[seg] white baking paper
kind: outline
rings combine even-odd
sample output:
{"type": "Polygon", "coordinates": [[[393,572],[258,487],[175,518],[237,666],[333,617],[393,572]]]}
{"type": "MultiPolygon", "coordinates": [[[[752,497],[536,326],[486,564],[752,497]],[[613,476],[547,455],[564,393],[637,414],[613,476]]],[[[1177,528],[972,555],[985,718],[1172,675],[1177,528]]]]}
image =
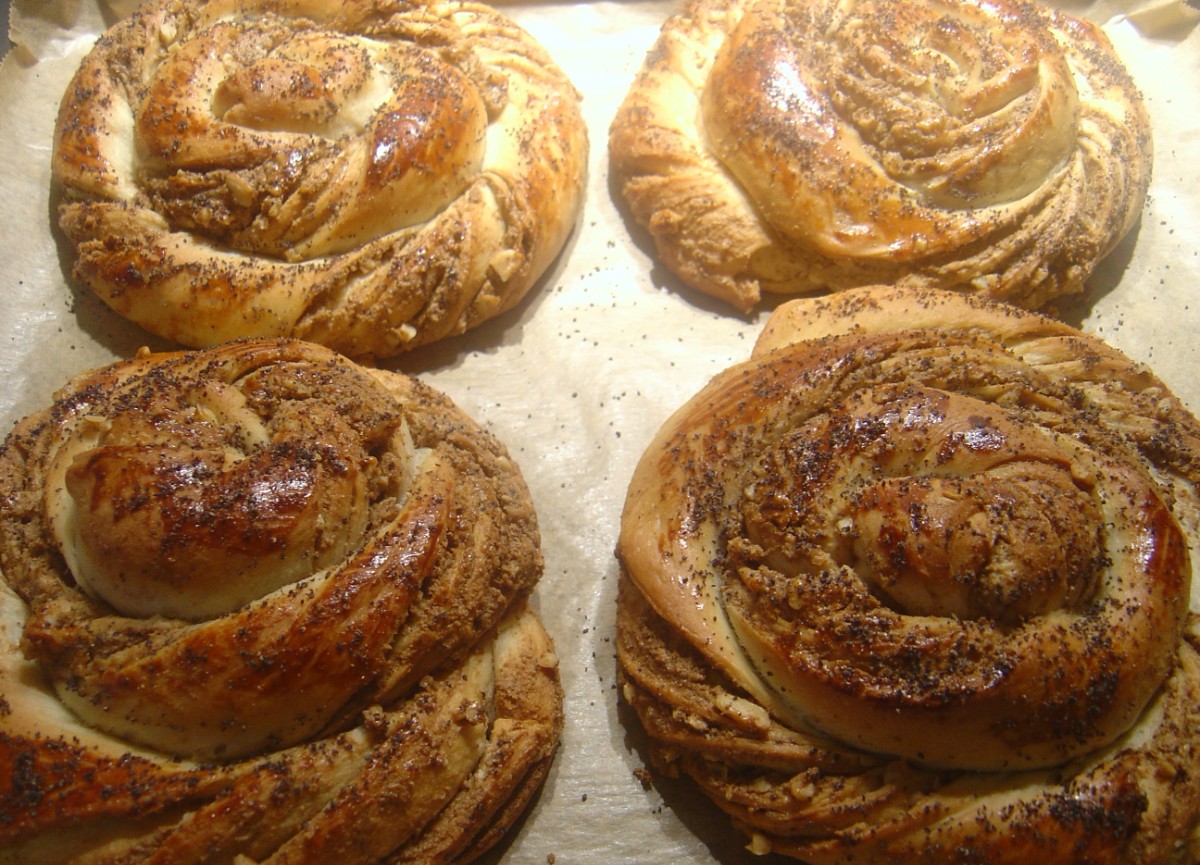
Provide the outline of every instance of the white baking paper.
{"type": "MultiPolygon", "coordinates": [[[[464,337],[429,347],[389,364],[443,390],[507,445],[523,469],[540,512],[546,567],[535,601],[558,646],[569,720],[554,769],[526,820],[492,859],[515,863],[737,863],[754,859],[725,818],[687,785],[658,779],[647,789],[634,774],[643,764],[640,733],[617,700],[613,635],[617,569],[613,551],[626,484],[644,447],[665,418],[714,374],[747,356],[768,311],[742,317],[684,288],[655,263],[643,235],[629,226],[607,178],[606,138],[613,114],[675,0],[498,3],[548,48],[581,91],[591,140],[589,189],[577,231],[543,284],[516,310],[464,337]]],[[[128,0],[17,0],[11,10],[14,47],[0,67],[0,421],[5,432],[19,417],[44,406],[67,375],[149,347],[171,348],[118,318],[70,281],[70,251],[55,227],[49,160],[57,104],[77,64],[102,29],[128,10],[128,0]]],[[[1108,0],[1096,4],[1068,2],[1062,8],[1104,24],[1143,90],[1153,119],[1156,167],[1141,224],[1096,273],[1090,300],[1068,311],[1067,318],[1151,366],[1195,412],[1199,410],[1200,270],[1200,14],[1178,1],[1132,5],[1108,0]]]]}

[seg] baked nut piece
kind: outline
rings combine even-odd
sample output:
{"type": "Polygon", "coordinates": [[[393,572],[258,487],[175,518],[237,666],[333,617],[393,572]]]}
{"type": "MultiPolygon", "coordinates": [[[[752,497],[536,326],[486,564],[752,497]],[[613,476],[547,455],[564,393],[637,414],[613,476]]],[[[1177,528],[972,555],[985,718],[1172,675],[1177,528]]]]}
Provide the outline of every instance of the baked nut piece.
{"type": "Polygon", "coordinates": [[[610,165],[636,221],[647,228],[665,265],[692,287],[749,311],[765,292],[792,294],[882,283],[961,290],[1040,309],[1059,296],[1082,292],[1095,265],[1128,232],[1140,214],[1152,167],[1149,120],[1139,93],[1099,27],[1022,0],[948,2],[912,0],[783,0],[692,0],[666,24],[610,127],[610,165]]]}
{"type": "Polygon", "coordinates": [[[469,861],[496,842],[534,796],[552,761],[562,725],[562,696],[553,644],[526,602],[542,568],[537,522],[525,483],[504,449],[441,394],[403,375],[359,367],[331,351],[296,340],[237,341],[215,349],[139,356],[71,379],[50,407],[17,423],[0,452],[0,859],[6,863],[376,863],[469,861]]]}
{"type": "Polygon", "coordinates": [[[74,274],[117,312],[157,335],[197,348],[241,337],[291,336],[317,342],[352,356],[388,356],[468,329],[511,308],[532,288],[564,245],[580,209],[588,145],[576,91],[540,44],[510,20],[482,3],[411,0],[248,0],[153,0],[109,30],[84,59],[59,108],[52,169],[63,193],[58,222],[76,250],[74,274]]]}
{"type": "Polygon", "coordinates": [[[716,377],[665,424],[636,468],[621,521],[618,641],[623,694],[648,732],[648,752],[658,770],[692,778],[751,840],[751,849],[782,853],[810,863],[1057,863],[1143,865],[1200,861],[1195,829],[1200,812],[1199,619],[1190,584],[1200,553],[1200,424],[1154,375],[1091,335],[1006,304],[937,289],[865,288],[785,304],[774,313],[751,358],[716,377]]]}

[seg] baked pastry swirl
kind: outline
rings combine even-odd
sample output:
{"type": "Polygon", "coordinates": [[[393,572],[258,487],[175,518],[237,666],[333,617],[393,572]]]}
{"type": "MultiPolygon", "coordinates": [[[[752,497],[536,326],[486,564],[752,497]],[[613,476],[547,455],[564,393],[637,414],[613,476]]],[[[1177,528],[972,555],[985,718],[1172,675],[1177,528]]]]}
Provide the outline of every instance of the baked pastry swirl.
{"type": "Polygon", "coordinates": [[[195,348],[243,337],[290,336],[323,344],[351,356],[388,356],[466,330],[513,307],[534,285],[566,242],[581,204],[588,145],[576,90],[542,47],[513,21],[481,3],[410,0],[350,0],[346,2],[153,0],[105,33],[81,64],[59,108],[52,169],[63,193],[58,222],[76,250],[74,274],[116,312],[156,334],[195,348]]]}
{"type": "Polygon", "coordinates": [[[157,862],[369,863],[468,861],[492,845],[522,812],[548,771],[562,727],[562,696],[553,644],[526,601],[542,567],[537,521],[525,483],[503,447],[439,393],[401,374],[365,369],[313,343],[264,338],[190,352],[147,354],[79,375],[58,392],[53,406],[18,423],[0,454],[0,862],[84,864],[157,862]]]}
{"type": "Polygon", "coordinates": [[[663,772],[691,777],[751,838],[752,850],[781,852],[810,863],[1155,863],[1200,861],[1200,731],[1193,711],[1200,693],[1200,626],[1190,581],[1200,554],[1200,424],[1153,374],[1091,335],[1010,305],[946,291],[868,287],[784,304],[773,314],[750,359],[717,376],[665,424],[636,468],[621,521],[618,652],[623,694],[648,732],[650,759],[663,772]]]}
{"type": "Polygon", "coordinates": [[[635,220],[650,231],[659,258],[688,285],[749,311],[765,292],[793,294],[881,283],[957,289],[1040,309],[1059,296],[1081,292],[1094,267],[1134,225],[1144,201],[1152,165],[1149,119],[1138,91],[1102,31],[1091,23],[1021,0],[946,2],[794,0],[692,0],[667,21],[610,127],[610,165],[635,220]]]}

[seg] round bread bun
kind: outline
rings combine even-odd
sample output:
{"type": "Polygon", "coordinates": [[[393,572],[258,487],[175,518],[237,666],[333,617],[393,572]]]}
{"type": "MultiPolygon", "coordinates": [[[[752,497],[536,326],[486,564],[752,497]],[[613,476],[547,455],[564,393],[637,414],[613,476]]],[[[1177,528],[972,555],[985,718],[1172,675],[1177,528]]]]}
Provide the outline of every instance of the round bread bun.
{"type": "Polygon", "coordinates": [[[470,329],[516,306],[552,264],[576,223],[583,192],[588,145],[577,92],[543,47],[507,17],[481,3],[393,0],[285,0],[151,0],[103,35],[82,62],[59,107],[52,170],[62,193],[58,222],[75,251],[73,274],[116,312],[159,336],[196,348],[241,337],[291,336],[322,344],[353,357],[387,357],[470,329]]]}
{"type": "Polygon", "coordinates": [[[785,0],[691,0],[668,20],[609,128],[610,166],[635,221],[649,231],[658,258],[687,285],[749,312],[764,292],[791,295],[880,283],[961,290],[1039,310],[1060,296],[1081,293],[1094,268],[1138,220],[1148,186],[1152,159],[1149,118],[1137,89],[1100,27],[1043,6],[1018,0],[948,2],[908,0],[785,0]]]}
{"type": "Polygon", "coordinates": [[[535,796],[556,752],[562,725],[562,695],[553,643],[526,600],[543,569],[537,521],[525,483],[504,448],[441,394],[401,374],[363,368],[322,347],[291,339],[234,341],[215,349],[140,355],[76,376],[58,392],[52,406],[17,423],[0,452],[0,862],[26,865],[166,862],[378,863],[470,861],[497,842],[535,796]]]}
{"type": "Polygon", "coordinates": [[[1052,862],[1127,865],[1193,862],[1200,805],[1200,736],[1194,708],[1200,695],[1200,607],[1192,581],[1200,558],[1200,423],[1151,372],[1089,334],[1010,305],[945,291],[868,286],[820,299],[794,299],[774,312],[750,359],[720,374],[669,419],[646,451],[632,479],[621,522],[618,653],[623,695],[647,731],[649,758],[662,773],[690,777],[750,837],[752,850],[790,855],[812,865],[1052,862]]]}

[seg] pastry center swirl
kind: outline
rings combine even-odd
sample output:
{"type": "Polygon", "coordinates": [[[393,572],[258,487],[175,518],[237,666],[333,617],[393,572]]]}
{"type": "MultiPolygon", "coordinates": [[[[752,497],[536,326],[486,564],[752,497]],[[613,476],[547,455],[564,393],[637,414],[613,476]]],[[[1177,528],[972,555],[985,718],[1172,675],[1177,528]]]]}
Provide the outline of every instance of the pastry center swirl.
{"type": "Polygon", "coordinates": [[[992,619],[1010,625],[1090,597],[1105,554],[1098,526],[1102,523],[1092,481],[1073,475],[1069,462],[1055,456],[1040,434],[1017,428],[1001,414],[942,395],[922,393],[843,407],[786,437],[761,459],[743,508],[749,537],[768,551],[771,566],[790,574],[831,567],[850,567],[874,596],[893,609],[915,615],[992,619]]]}
{"type": "Polygon", "coordinates": [[[748,471],[738,506],[726,516],[720,596],[740,645],[798,723],[853,740],[863,748],[949,768],[982,769],[983,742],[1003,743],[1009,760],[1030,765],[1053,765],[1110,741],[1128,729],[1166,675],[1187,595],[1186,542],[1150,476],[987,401],[922,385],[880,385],[851,391],[830,408],[773,437],[748,471]],[[878,730],[853,718],[868,705],[894,719],[878,730]],[[943,741],[927,732],[942,725],[956,735],[943,741]],[[1031,739],[1024,731],[1033,717],[1044,732],[1031,739]],[[1121,675],[1124,669],[1155,671],[1142,678],[1121,675]]]}
{"type": "Polygon", "coordinates": [[[225,121],[261,130],[297,131],[326,129],[341,110],[349,110],[352,98],[362,95],[371,77],[371,58],[365,48],[348,39],[331,35],[323,38],[303,31],[261,56],[252,56],[246,66],[236,66],[214,92],[214,113],[225,121]]]}
{"type": "Polygon", "coordinates": [[[832,255],[850,253],[894,260],[935,254],[945,249],[949,236],[977,238],[994,229],[1004,210],[1055,190],[1072,158],[1080,122],[1080,96],[1073,72],[1049,28],[1030,17],[988,8],[931,4],[902,8],[884,0],[820,7],[794,3],[751,6],[717,51],[701,97],[704,123],[714,153],[758,205],[765,220],[783,235],[832,255]]]}
{"type": "Polygon", "coordinates": [[[411,471],[412,453],[401,414],[374,419],[365,436],[352,426],[362,413],[347,408],[362,385],[343,380],[325,382],[344,399],[339,405],[319,398],[309,370],[264,367],[231,381],[182,387],[182,396],[85,424],[55,465],[63,480],[48,493],[49,510],[63,554],[81,588],[126,616],[161,616],[200,621],[232,612],[247,603],[338,564],[366,541],[379,494],[398,495],[398,484],[381,476],[381,465],[411,471]]]}
{"type": "Polygon", "coordinates": [[[147,78],[134,125],[138,180],[152,207],[178,229],[199,233],[233,249],[295,262],[331,255],[432,218],[464,191],[483,163],[489,112],[499,106],[488,85],[474,78],[469,57],[454,57],[403,41],[373,39],[365,33],[344,33],[309,22],[266,15],[236,23],[217,22],[195,33],[161,58],[147,78]]]}
{"type": "Polygon", "coordinates": [[[947,208],[976,207],[1017,200],[1035,190],[1055,168],[1064,164],[1073,147],[1078,107],[1070,69],[1047,35],[1007,20],[975,20],[969,11],[920,6],[896,16],[887,3],[866,3],[837,25],[835,40],[814,46],[815,64],[828,70],[830,99],[843,120],[854,128],[879,165],[894,181],[920,191],[927,200],[947,208]]]}

